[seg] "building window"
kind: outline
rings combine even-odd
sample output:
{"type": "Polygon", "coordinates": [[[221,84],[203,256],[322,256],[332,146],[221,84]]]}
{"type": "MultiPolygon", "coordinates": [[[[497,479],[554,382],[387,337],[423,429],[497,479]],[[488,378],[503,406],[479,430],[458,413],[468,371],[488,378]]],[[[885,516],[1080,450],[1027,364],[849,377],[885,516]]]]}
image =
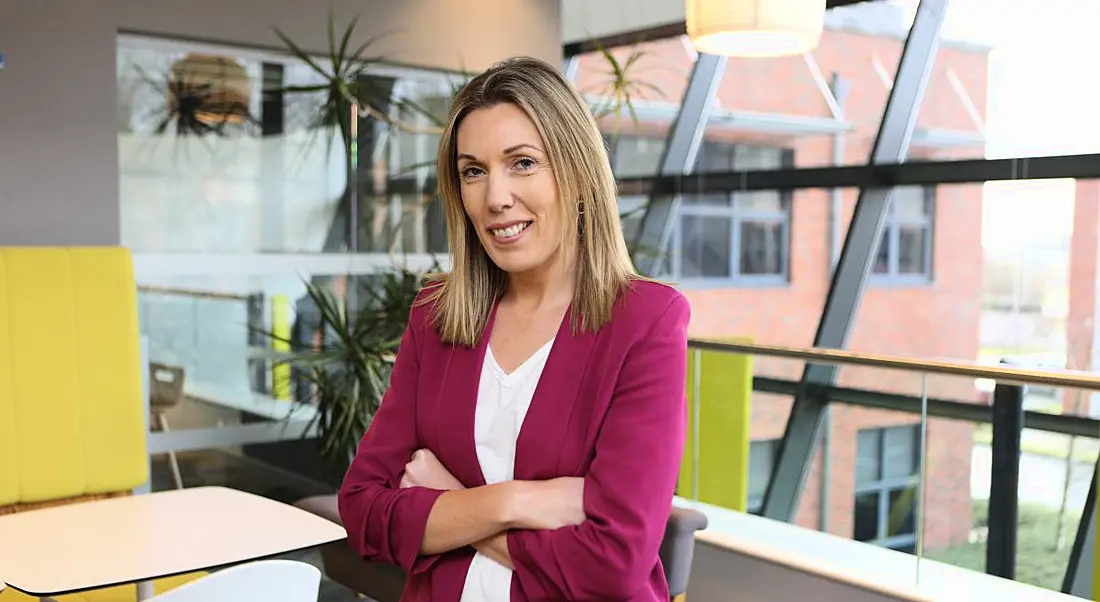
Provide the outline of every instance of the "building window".
{"type": "Polygon", "coordinates": [[[747,505],[747,511],[752,514],[759,514],[762,508],[767,487],[769,483],[780,440],[776,439],[752,441],[750,445],[747,505]]]}
{"type": "Polygon", "coordinates": [[[858,433],[857,456],[855,471],[855,500],[853,512],[853,539],[911,553],[915,552],[917,514],[919,506],[919,425],[862,430],[858,433]]]}
{"type": "Polygon", "coordinates": [[[904,186],[893,189],[885,227],[873,267],[873,274],[876,280],[926,281],[931,278],[932,250],[932,225],[935,188],[931,186],[904,186]]]}
{"type": "MultiPolygon", "coordinates": [[[[685,284],[714,285],[756,283],[785,283],[788,275],[790,238],[790,193],[777,191],[753,191],[689,196],[682,199],[679,214],[674,222],[671,242],[666,256],[662,275],[685,284]]],[[[706,141],[701,148],[696,167],[698,173],[780,168],[793,165],[793,153],[787,149],[706,141]]],[[[621,137],[614,144],[611,157],[618,177],[634,177],[657,174],[664,143],[663,138],[621,137]]],[[[620,203],[624,232],[630,242],[637,235],[646,199],[641,197],[622,197],[620,203]]]]}

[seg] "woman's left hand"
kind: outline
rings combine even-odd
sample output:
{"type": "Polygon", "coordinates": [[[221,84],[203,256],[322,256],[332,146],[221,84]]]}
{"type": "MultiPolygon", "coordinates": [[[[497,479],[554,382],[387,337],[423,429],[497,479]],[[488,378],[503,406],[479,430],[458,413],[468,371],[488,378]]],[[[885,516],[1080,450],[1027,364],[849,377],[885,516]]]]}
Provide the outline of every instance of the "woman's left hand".
{"type": "Polygon", "coordinates": [[[456,491],[465,489],[462,483],[451,474],[431,451],[427,449],[421,449],[414,452],[410,461],[406,464],[404,473],[401,478],[400,487],[405,488],[417,486],[431,489],[456,491]]]}

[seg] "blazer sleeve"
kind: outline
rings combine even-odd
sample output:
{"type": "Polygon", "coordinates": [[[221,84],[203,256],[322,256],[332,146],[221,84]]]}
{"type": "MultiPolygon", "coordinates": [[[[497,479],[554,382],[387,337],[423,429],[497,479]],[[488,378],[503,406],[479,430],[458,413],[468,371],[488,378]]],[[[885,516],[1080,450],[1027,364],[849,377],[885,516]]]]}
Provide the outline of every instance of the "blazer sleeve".
{"type": "Polygon", "coordinates": [[[416,428],[416,404],[419,367],[419,352],[417,345],[418,310],[414,309],[399,345],[389,387],[371,424],[361,441],[338,494],[338,508],[351,548],[367,560],[387,562],[398,565],[413,574],[427,570],[440,556],[420,556],[420,549],[428,517],[436,499],[444,492],[420,487],[400,489],[400,479],[406,464],[419,446],[416,428]]]}
{"type": "Polygon", "coordinates": [[[690,307],[684,297],[677,295],[661,316],[628,352],[595,445],[595,455],[584,481],[584,507],[588,519],[580,525],[551,531],[513,530],[507,533],[508,549],[520,586],[529,599],[629,600],[644,586],[656,563],[671,506],[685,443],[687,335],[690,307]]]}

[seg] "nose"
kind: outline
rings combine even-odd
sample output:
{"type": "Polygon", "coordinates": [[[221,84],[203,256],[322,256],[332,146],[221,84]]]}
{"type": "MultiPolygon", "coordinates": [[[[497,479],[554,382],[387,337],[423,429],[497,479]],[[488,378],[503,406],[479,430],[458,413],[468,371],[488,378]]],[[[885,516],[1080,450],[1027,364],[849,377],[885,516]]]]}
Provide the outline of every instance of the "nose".
{"type": "Polygon", "coordinates": [[[494,212],[502,212],[512,207],[515,202],[509,181],[505,173],[497,172],[488,178],[487,200],[490,210],[494,212]]]}

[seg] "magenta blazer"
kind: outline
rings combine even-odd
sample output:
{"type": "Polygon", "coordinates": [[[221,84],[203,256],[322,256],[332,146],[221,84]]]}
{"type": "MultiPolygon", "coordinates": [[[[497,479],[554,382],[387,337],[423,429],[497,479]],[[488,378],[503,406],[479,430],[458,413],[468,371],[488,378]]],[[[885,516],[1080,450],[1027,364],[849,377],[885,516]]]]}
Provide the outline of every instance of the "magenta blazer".
{"type": "MultiPolygon", "coordinates": [[[[512,530],[506,535],[514,570],[511,592],[512,601],[543,600],[669,602],[669,591],[658,555],[670,510],[685,442],[687,332],[690,310],[687,300],[672,287],[639,280],[618,305],[612,319],[599,332],[571,336],[568,318],[562,323],[518,438],[514,473],[516,480],[542,480],[562,476],[584,477],[585,523],[552,531],[512,530]]],[[[351,547],[367,560],[399,564],[409,574],[402,601],[457,602],[474,552],[472,546],[438,555],[422,556],[419,550],[431,506],[442,492],[423,488],[399,489],[401,473],[414,450],[429,448],[466,488],[485,485],[476,454],[473,432],[477,389],[495,309],[480,343],[473,348],[443,344],[429,322],[429,306],[413,309],[392,374],[391,383],[373,423],[362,440],[339,493],[339,509],[351,547]]]]}

